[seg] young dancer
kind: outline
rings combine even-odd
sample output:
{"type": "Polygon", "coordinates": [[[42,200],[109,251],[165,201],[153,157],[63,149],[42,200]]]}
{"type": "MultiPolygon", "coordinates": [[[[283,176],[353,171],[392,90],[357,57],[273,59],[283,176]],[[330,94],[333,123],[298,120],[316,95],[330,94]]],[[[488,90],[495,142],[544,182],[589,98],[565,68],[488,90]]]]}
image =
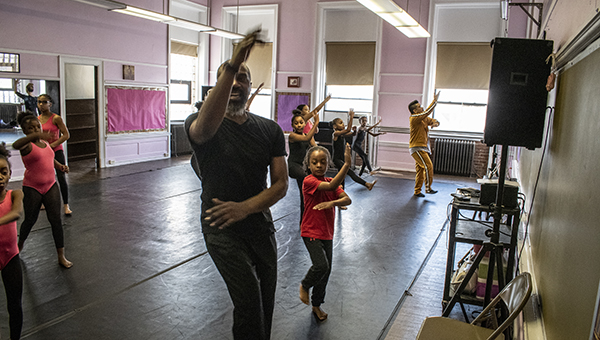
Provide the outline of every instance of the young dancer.
{"type": "MultiPolygon", "coordinates": [[[[61,117],[58,115],[50,111],[53,101],[49,95],[45,94],[41,94],[38,98],[37,104],[41,115],[37,118],[41,121],[42,131],[51,133],[52,137],[48,141],[55,154],[54,157],[60,164],[66,164],[62,143],[68,140],[70,136],[69,132],[61,117]]],[[[68,186],[64,172],[56,171],[64,206],[64,212],[66,216],[71,216],[72,212],[69,206],[68,186]]]]}
{"type": "Polygon", "coordinates": [[[314,115],[315,123],[307,134],[303,132],[306,123],[302,117],[302,112],[296,109],[293,112],[292,124],[293,130],[289,135],[288,141],[289,147],[288,167],[289,177],[296,179],[300,193],[301,213],[301,219],[304,211],[304,204],[302,190],[302,184],[306,175],[307,175],[303,166],[303,162],[307,151],[309,147],[316,146],[314,139],[314,135],[316,132],[319,120],[318,114],[314,115]]]}
{"type": "Polygon", "coordinates": [[[362,175],[366,166],[368,169],[370,174],[373,174],[373,170],[366,154],[362,147],[362,144],[365,139],[367,133],[372,136],[377,136],[385,134],[385,132],[379,132],[375,133],[370,131],[381,123],[381,117],[377,123],[369,127],[366,126],[367,121],[367,117],[363,116],[359,120],[360,125],[356,133],[356,137],[353,144],[353,150],[359,155],[362,160],[362,166],[358,176],[362,175]]]}
{"type": "Polygon", "coordinates": [[[351,147],[347,144],[344,155],[344,164],[333,179],[325,176],[330,160],[330,154],[326,148],[319,146],[312,147],[306,154],[304,165],[312,173],[305,178],[303,186],[305,209],[301,227],[301,235],[311,258],[312,266],[302,281],[299,290],[300,301],[309,305],[309,291],[312,287],[312,311],[319,322],[327,319],[327,314],[319,307],[324,301],[326,288],[331,271],[335,212],[334,207],[351,205],[351,198],[345,193],[340,185],[351,165],[351,147]]]}
{"type": "MultiPolygon", "coordinates": [[[[313,125],[310,121],[311,118],[318,114],[318,113],[331,98],[331,95],[328,95],[314,110],[310,111],[310,107],[306,104],[302,104],[297,107],[297,110],[300,110],[302,113],[302,117],[306,123],[303,133],[308,133],[312,127],[313,125]]],[[[314,125],[318,125],[317,121],[314,125]]],[[[318,127],[316,131],[318,132],[318,127]]]]}
{"type": "MultiPolygon", "coordinates": [[[[344,164],[344,157],[345,137],[353,134],[352,129],[352,122],[354,115],[353,109],[349,109],[349,121],[347,126],[344,126],[344,121],[340,118],[336,118],[331,122],[334,130],[333,137],[333,162],[338,169],[341,169],[344,164]]],[[[364,180],[351,170],[349,170],[348,175],[356,182],[364,186],[369,190],[371,190],[377,181],[376,180],[371,183],[364,180]]],[[[343,179],[342,183],[342,187],[344,187],[345,182],[343,179]]]]}
{"type": "Polygon", "coordinates": [[[15,340],[20,339],[23,319],[22,306],[22,289],[23,285],[22,272],[19,255],[19,250],[17,244],[17,220],[21,217],[23,208],[23,192],[20,190],[8,190],[6,188],[11,176],[11,165],[8,159],[11,153],[6,149],[4,141],[0,145],[0,269],[5,290],[9,317],[10,339],[15,340]]]}
{"type": "Polygon", "coordinates": [[[50,132],[42,132],[40,121],[29,112],[23,112],[18,115],[17,119],[26,136],[15,141],[12,146],[20,152],[23,163],[26,169],[23,180],[24,206],[25,218],[21,226],[18,245],[19,250],[23,249],[24,243],[37,220],[42,202],[46,209],[46,213],[51,226],[53,236],[57,250],[58,261],[60,265],[69,269],[73,264],[64,257],[64,240],[60,207],[61,202],[59,189],[55,179],[54,169],[68,173],[68,166],[61,164],[54,159],[54,152],[47,141],[53,138],[50,132]]]}

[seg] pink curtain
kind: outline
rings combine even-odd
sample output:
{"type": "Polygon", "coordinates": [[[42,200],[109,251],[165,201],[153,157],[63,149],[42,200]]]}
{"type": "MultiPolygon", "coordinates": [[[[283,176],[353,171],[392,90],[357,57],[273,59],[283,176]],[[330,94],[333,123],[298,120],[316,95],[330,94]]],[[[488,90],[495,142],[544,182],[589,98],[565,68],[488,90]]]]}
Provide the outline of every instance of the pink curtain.
{"type": "Polygon", "coordinates": [[[162,129],[166,129],[166,92],[162,91],[131,89],[123,89],[107,88],[107,110],[108,132],[138,131],[162,129]]]}

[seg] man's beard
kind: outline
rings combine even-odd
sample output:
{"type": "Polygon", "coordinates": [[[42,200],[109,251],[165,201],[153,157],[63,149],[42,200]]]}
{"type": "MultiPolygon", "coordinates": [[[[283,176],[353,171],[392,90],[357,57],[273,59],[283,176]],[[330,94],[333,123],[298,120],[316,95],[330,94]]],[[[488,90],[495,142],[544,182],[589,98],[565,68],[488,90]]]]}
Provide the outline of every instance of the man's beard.
{"type": "Polygon", "coordinates": [[[245,113],[245,106],[246,102],[244,101],[232,101],[230,100],[227,107],[226,111],[226,115],[229,115],[234,117],[241,116],[245,113]]]}

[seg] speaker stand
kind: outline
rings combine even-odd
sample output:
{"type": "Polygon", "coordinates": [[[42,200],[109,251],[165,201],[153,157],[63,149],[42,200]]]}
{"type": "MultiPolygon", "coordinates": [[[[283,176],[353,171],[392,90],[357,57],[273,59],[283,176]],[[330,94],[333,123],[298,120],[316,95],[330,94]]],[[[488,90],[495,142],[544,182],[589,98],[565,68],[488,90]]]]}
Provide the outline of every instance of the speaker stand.
{"type": "Polygon", "coordinates": [[[508,155],[508,145],[502,145],[501,157],[496,202],[493,214],[494,219],[493,226],[490,236],[490,241],[484,242],[474,261],[466,275],[450,301],[446,306],[441,316],[448,317],[456,303],[461,300],[461,296],[471,278],[474,274],[485,254],[489,251],[489,261],[484,302],[484,308],[489,305],[494,276],[494,268],[497,273],[499,292],[505,287],[504,278],[503,266],[502,262],[503,247],[499,240],[500,236],[500,227],[502,216],[502,211],[506,170],[506,166],[508,155]]]}

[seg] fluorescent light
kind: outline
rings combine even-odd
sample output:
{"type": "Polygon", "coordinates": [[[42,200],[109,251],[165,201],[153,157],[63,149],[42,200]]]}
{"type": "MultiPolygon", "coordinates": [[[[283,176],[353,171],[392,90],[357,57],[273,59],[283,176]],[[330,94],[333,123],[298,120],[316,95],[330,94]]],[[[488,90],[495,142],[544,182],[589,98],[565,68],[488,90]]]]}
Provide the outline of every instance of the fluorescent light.
{"type": "Polygon", "coordinates": [[[175,21],[170,21],[166,23],[170,25],[201,32],[215,31],[215,28],[209,26],[194,22],[179,18],[175,17],[175,21]]]}
{"type": "Polygon", "coordinates": [[[155,12],[135,7],[127,5],[125,9],[116,9],[112,10],[112,11],[130,15],[142,18],[165,23],[172,21],[175,21],[175,18],[170,16],[155,12]]]}
{"type": "Polygon", "coordinates": [[[109,10],[122,9],[126,8],[127,5],[115,1],[107,0],[71,0],[74,1],[91,5],[109,10]]]}
{"type": "Polygon", "coordinates": [[[225,38],[234,39],[243,39],[245,36],[241,34],[233,32],[220,29],[216,28],[215,31],[210,31],[206,32],[206,33],[218,36],[225,38]]]}
{"type": "Polygon", "coordinates": [[[356,0],[370,10],[395,27],[409,38],[426,37],[430,37],[430,34],[411,16],[394,2],[390,0],[356,0]]]}
{"type": "Polygon", "coordinates": [[[509,1],[507,0],[503,0],[499,3],[501,3],[501,19],[506,20],[508,20],[508,13],[509,1]]]}
{"type": "Polygon", "coordinates": [[[226,38],[233,39],[243,39],[244,35],[229,31],[220,29],[181,18],[171,16],[121,3],[116,1],[108,0],[70,0],[83,3],[113,11],[154,21],[165,23],[169,25],[180,27],[194,31],[207,33],[226,38]]]}

